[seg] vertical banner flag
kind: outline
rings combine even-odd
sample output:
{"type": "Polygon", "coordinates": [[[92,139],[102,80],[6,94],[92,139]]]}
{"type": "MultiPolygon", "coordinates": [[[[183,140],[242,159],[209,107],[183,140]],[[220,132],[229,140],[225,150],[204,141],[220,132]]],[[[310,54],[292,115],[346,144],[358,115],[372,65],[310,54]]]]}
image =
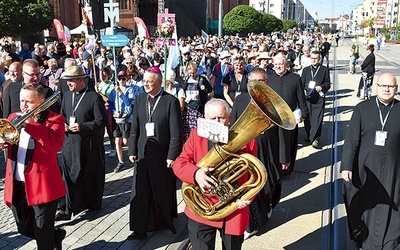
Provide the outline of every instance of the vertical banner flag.
{"type": "Polygon", "coordinates": [[[141,40],[143,40],[149,38],[150,38],[150,36],[146,26],[144,22],[141,18],[137,17],[134,17],[134,21],[136,22],[138,29],[138,34],[141,40]]]}
{"type": "Polygon", "coordinates": [[[53,19],[53,23],[55,27],[58,39],[64,41],[65,41],[65,34],[64,27],[61,22],[57,19],[53,19]]]}
{"type": "MultiPolygon", "coordinates": [[[[167,64],[168,67],[173,69],[177,67],[179,63],[180,54],[180,50],[178,44],[178,42],[175,42],[170,48],[168,57],[167,64]]],[[[171,38],[176,40],[174,41],[178,41],[177,34],[177,27],[175,24],[174,32],[171,38]]]]}

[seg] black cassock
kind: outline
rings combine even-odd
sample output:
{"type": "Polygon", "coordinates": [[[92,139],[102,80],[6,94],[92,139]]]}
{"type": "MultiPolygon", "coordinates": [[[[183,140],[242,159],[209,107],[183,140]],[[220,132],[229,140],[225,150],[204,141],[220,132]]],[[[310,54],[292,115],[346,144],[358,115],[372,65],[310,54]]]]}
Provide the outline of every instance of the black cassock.
{"type": "Polygon", "coordinates": [[[74,92],[66,92],[63,98],[61,112],[64,115],[66,123],[69,124],[73,109],[77,106],[75,113],[76,121],[80,126],[80,132],[77,133],[67,132],[62,152],[63,163],[62,167],[67,186],[68,192],[66,199],[68,208],[66,211],[69,215],[72,204],[72,212],[76,214],[86,209],[99,210],[101,206],[105,180],[105,155],[104,146],[105,110],[103,99],[94,91],[90,89],[85,89],[77,94],[74,92]]]}
{"type": "Polygon", "coordinates": [[[151,101],[155,108],[150,108],[150,99],[147,93],[138,96],[135,101],[132,124],[129,148],[129,156],[137,156],[137,163],[134,167],[134,172],[132,188],[132,195],[130,205],[130,230],[141,233],[167,228],[176,233],[173,223],[173,218],[177,216],[176,178],[171,168],[167,168],[166,159],[175,160],[181,152],[183,143],[183,128],[180,107],[178,99],[164,91],[151,101]],[[155,124],[154,129],[154,136],[147,136],[146,131],[146,125],[149,121],[149,113],[154,110],[151,121],[155,124]]]}
{"type": "Polygon", "coordinates": [[[303,69],[301,77],[302,83],[306,91],[306,99],[307,107],[309,112],[304,122],[305,128],[306,133],[311,142],[315,140],[319,140],[321,135],[325,106],[325,97],[326,92],[330,89],[330,77],[329,70],[327,67],[320,65],[316,67],[311,65],[303,69]],[[310,81],[314,81],[316,86],[322,86],[323,97],[313,88],[309,88],[310,81]]]}
{"type": "MultiPolygon", "coordinates": [[[[400,134],[399,118],[400,114],[400,103],[395,101],[382,131],[387,131],[387,137],[384,146],[375,145],[375,134],[382,129],[379,112],[375,98],[372,99],[359,103],[355,108],[348,128],[343,148],[341,163],[341,171],[346,170],[352,171],[352,179],[349,183],[345,182],[343,187],[348,221],[351,238],[362,243],[362,250],[389,249],[399,249],[400,229],[400,134]]],[[[383,121],[391,106],[385,106],[379,102],[383,121]]]]}
{"type": "MultiPolygon", "coordinates": [[[[274,72],[268,74],[268,86],[272,88],[288,105],[293,112],[298,106],[302,113],[302,118],[306,118],[308,111],[305,99],[304,89],[301,80],[300,76],[292,72],[286,71],[283,75],[279,75],[274,72]]],[[[278,128],[279,142],[279,162],[284,163],[291,162],[289,169],[293,171],[295,163],[297,151],[298,137],[298,126],[293,130],[286,130],[282,128],[278,128]]]]}
{"type": "MultiPolygon", "coordinates": [[[[282,182],[280,172],[281,166],[279,160],[279,147],[278,126],[276,125],[271,127],[258,136],[256,137],[257,153],[257,158],[261,160],[265,167],[267,172],[267,182],[264,187],[260,192],[255,202],[262,203],[250,207],[251,213],[251,221],[254,231],[267,222],[267,213],[274,207],[280,202],[282,182]],[[255,222],[255,217],[259,214],[260,218],[255,222]],[[262,211],[253,211],[257,208],[262,211]],[[266,208],[266,211],[262,210],[266,208]],[[264,212],[261,215],[260,212],[264,212]]],[[[250,96],[247,91],[236,97],[232,110],[230,120],[230,124],[233,125],[236,120],[238,120],[250,102],[250,96]]]]}

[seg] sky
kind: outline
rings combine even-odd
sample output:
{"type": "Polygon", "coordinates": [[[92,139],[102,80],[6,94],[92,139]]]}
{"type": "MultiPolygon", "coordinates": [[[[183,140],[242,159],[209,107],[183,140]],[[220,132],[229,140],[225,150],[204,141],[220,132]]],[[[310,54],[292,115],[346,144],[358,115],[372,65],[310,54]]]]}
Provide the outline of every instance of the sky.
{"type": "Polygon", "coordinates": [[[318,14],[318,20],[323,19],[329,17],[338,17],[341,15],[347,14],[350,16],[352,10],[354,10],[358,5],[359,4],[363,2],[363,0],[327,0],[323,1],[319,0],[301,0],[301,1],[304,5],[310,14],[311,13],[317,12],[318,14]]]}

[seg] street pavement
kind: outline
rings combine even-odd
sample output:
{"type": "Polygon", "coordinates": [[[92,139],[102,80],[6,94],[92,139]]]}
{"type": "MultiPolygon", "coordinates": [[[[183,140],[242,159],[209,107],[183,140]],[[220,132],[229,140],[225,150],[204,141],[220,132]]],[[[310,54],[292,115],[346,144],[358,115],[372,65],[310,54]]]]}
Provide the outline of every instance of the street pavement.
{"type": "MultiPolygon", "coordinates": [[[[331,80],[333,84],[326,98],[326,108],[321,143],[322,149],[314,149],[305,140],[305,134],[302,123],[299,130],[299,145],[295,170],[291,175],[283,178],[282,200],[273,210],[272,218],[257,234],[244,242],[243,249],[259,249],[268,250],[287,249],[291,250],[312,249],[356,249],[355,245],[349,240],[347,230],[346,217],[340,191],[341,181],[339,177],[340,153],[348,122],[351,116],[353,107],[360,101],[354,96],[361,76],[360,70],[354,75],[347,74],[350,48],[351,43],[350,39],[345,39],[343,46],[333,47],[330,52],[331,80]]],[[[129,202],[133,168],[125,156],[126,169],[118,173],[112,172],[117,163],[117,159],[106,156],[106,180],[102,207],[101,211],[87,211],[73,217],[71,221],[57,222],[56,226],[64,228],[68,233],[63,243],[63,249],[144,249],[175,249],[187,236],[186,224],[187,220],[183,213],[184,203],[181,197],[180,183],[177,183],[178,205],[178,218],[173,221],[178,233],[174,235],[168,230],[161,230],[148,234],[148,239],[141,241],[126,241],[126,237],[130,234],[129,227],[129,202]]],[[[0,208],[0,249],[8,250],[13,249],[36,249],[36,242],[18,234],[11,211],[1,201],[0,208]]],[[[397,61],[400,50],[400,45],[392,45],[388,44],[376,52],[376,67],[381,73],[390,72],[396,75],[399,68],[397,61]]],[[[358,60],[359,66],[366,55],[365,48],[360,46],[360,52],[361,56],[358,60]]],[[[1,153],[0,160],[0,176],[4,176],[4,161],[1,153]]],[[[3,187],[0,183],[0,196],[3,196],[3,187]]],[[[106,148],[108,153],[110,142],[106,141],[106,148]]],[[[222,249],[218,239],[216,249],[222,249]]],[[[127,148],[123,150],[126,156],[127,148]]]]}

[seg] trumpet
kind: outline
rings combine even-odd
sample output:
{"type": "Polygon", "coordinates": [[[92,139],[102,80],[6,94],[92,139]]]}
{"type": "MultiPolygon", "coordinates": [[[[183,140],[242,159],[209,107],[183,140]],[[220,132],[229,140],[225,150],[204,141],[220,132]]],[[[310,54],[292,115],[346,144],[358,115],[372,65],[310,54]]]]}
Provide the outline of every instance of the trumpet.
{"type": "Polygon", "coordinates": [[[61,95],[62,94],[58,91],[51,96],[45,101],[33,110],[18,117],[12,121],[5,119],[0,119],[0,140],[3,143],[7,143],[14,144],[18,142],[20,136],[19,127],[29,118],[35,117],[39,115],[43,111],[47,109],[55,103],[57,102],[61,95]]]}

